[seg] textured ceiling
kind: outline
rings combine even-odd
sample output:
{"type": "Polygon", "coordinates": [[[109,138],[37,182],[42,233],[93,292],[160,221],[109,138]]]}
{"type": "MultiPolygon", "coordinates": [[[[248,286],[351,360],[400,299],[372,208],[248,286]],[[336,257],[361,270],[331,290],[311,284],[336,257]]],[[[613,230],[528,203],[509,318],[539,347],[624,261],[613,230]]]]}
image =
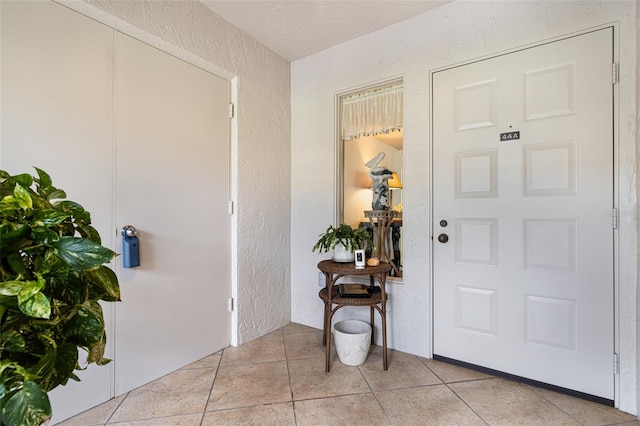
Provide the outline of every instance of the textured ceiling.
{"type": "Polygon", "coordinates": [[[311,0],[199,0],[205,5],[231,23],[244,31],[286,59],[295,60],[321,51],[344,42],[407,19],[452,1],[420,0],[385,0],[381,1],[359,0],[327,0],[323,1],[311,0]]]}

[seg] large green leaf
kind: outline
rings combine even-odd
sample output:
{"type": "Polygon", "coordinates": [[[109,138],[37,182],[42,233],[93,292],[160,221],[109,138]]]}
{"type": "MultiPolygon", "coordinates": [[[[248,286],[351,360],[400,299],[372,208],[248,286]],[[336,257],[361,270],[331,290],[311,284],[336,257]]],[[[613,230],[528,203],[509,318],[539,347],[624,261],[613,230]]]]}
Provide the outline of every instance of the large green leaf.
{"type": "Polygon", "coordinates": [[[5,281],[0,283],[0,305],[6,306],[17,307],[18,303],[17,297],[24,283],[23,281],[5,281]]]}
{"type": "Polygon", "coordinates": [[[52,185],[52,181],[49,174],[42,170],[36,167],[33,168],[35,168],[39,178],[38,182],[41,189],[45,189],[51,187],[52,185]]]}
{"type": "Polygon", "coordinates": [[[80,346],[88,347],[102,340],[104,333],[104,323],[101,310],[97,311],[94,306],[81,305],[76,307],[76,313],[72,318],[64,327],[68,340],[80,346]]]}
{"type": "Polygon", "coordinates": [[[43,293],[38,293],[27,299],[22,302],[19,301],[19,309],[25,314],[32,317],[37,318],[41,318],[46,319],[50,318],[51,312],[51,307],[50,303],[48,299],[43,293]]]}
{"type": "Polygon", "coordinates": [[[25,301],[27,299],[31,297],[39,292],[44,288],[44,280],[39,280],[35,281],[24,281],[18,295],[19,302],[25,301]]]}
{"type": "Polygon", "coordinates": [[[71,237],[61,237],[61,240],[52,245],[56,250],[59,257],[63,259],[66,263],[74,269],[78,270],[94,268],[110,261],[115,256],[114,252],[94,242],[83,238],[71,237]]]}
{"type": "MultiPolygon", "coordinates": [[[[103,332],[100,340],[88,346],[88,351],[87,362],[90,363],[94,362],[98,365],[105,365],[112,361],[108,358],[104,358],[104,354],[106,346],[106,334],[103,332]]],[[[100,304],[93,300],[88,300],[85,304],[92,313],[104,324],[104,320],[102,308],[100,304]]]]}
{"type": "Polygon", "coordinates": [[[65,221],[69,216],[69,214],[53,209],[43,209],[35,212],[32,217],[32,227],[38,226],[39,227],[49,227],[57,225],[65,221]]]}
{"type": "Polygon", "coordinates": [[[12,281],[5,281],[0,283],[0,295],[9,296],[16,296],[16,298],[27,281],[20,281],[14,280],[12,281]]]}
{"type": "Polygon", "coordinates": [[[37,281],[26,281],[18,294],[18,305],[21,312],[30,317],[48,319],[51,314],[51,306],[48,299],[40,290],[44,288],[44,280],[39,280],[37,281]]]}
{"type": "Polygon", "coordinates": [[[22,185],[16,184],[14,191],[14,196],[19,205],[23,209],[31,209],[33,206],[33,202],[29,193],[22,185]]]}
{"type": "Polygon", "coordinates": [[[43,389],[48,391],[53,389],[59,385],[66,385],[69,378],[78,379],[73,372],[78,364],[78,350],[76,345],[68,343],[63,343],[58,346],[54,369],[49,376],[47,383],[42,384],[43,389]]]}
{"type": "Polygon", "coordinates": [[[51,307],[50,303],[48,299],[43,293],[38,293],[27,299],[22,302],[19,301],[19,309],[25,314],[32,317],[37,318],[41,318],[46,319],[50,318],[51,312],[51,307]]]}
{"type": "Polygon", "coordinates": [[[120,301],[120,290],[117,277],[111,269],[105,266],[101,266],[100,268],[86,271],[84,273],[87,280],[93,285],[100,289],[104,295],[102,300],[111,301],[120,301]]]}
{"type": "Polygon", "coordinates": [[[102,340],[94,344],[89,346],[89,351],[87,358],[87,362],[91,363],[95,362],[96,364],[101,366],[110,363],[112,359],[104,358],[104,354],[106,346],[106,338],[103,338],[102,340]]]}
{"type": "Polygon", "coordinates": [[[52,412],[48,396],[35,382],[30,381],[26,381],[21,389],[11,393],[11,395],[4,405],[2,411],[2,423],[8,426],[25,426],[40,425],[51,418],[52,412]]]}
{"type": "Polygon", "coordinates": [[[26,174],[21,174],[13,176],[7,179],[6,185],[13,187],[17,184],[19,184],[23,186],[24,187],[30,187],[33,183],[33,177],[29,174],[24,173],[26,174]]]}
{"type": "Polygon", "coordinates": [[[63,199],[67,197],[66,193],[62,190],[58,189],[54,189],[46,195],[48,200],[59,199],[63,199]]]}

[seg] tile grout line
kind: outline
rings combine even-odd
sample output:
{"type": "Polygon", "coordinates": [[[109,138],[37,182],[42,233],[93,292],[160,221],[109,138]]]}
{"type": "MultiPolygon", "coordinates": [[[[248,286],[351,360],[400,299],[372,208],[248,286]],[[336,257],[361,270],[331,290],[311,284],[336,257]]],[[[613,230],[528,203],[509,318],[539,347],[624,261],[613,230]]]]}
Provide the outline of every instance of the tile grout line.
{"type": "Polygon", "coordinates": [[[290,394],[291,400],[291,404],[294,420],[294,424],[297,425],[298,423],[296,414],[295,403],[293,396],[293,392],[291,379],[291,375],[289,365],[289,358],[286,345],[285,338],[285,334],[282,330],[282,336],[286,367],[289,387],[290,394]]]}
{"type": "Polygon", "coordinates": [[[357,367],[361,375],[367,384],[370,390],[373,397],[378,404],[388,422],[389,425],[393,425],[393,424],[383,405],[382,404],[379,399],[368,380],[367,380],[360,367],[359,365],[358,367],[357,367]]]}
{"type": "MultiPolygon", "coordinates": [[[[483,422],[487,425],[489,425],[488,421],[487,421],[475,410],[453,389],[449,386],[449,383],[444,383],[444,384],[464,405],[468,407],[471,412],[475,415],[483,422]]],[[[465,383],[463,382],[455,382],[458,383],[465,383]]]]}
{"type": "Polygon", "coordinates": [[[302,398],[295,401],[296,402],[304,402],[320,400],[330,399],[351,396],[366,395],[369,393],[367,392],[347,392],[349,393],[334,394],[322,396],[302,398]]]}
{"type": "Polygon", "coordinates": [[[200,426],[203,424],[205,415],[210,402],[212,393],[214,388],[222,360],[223,355],[226,348],[222,350],[220,354],[220,358],[217,364],[215,373],[214,378],[210,387],[209,393],[207,399],[201,418],[200,422],[200,426]]]}
{"type": "Polygon", "coordinates": [[[126,399],[127,399],[130,394],[130,392],[126,392],[125,396],[124,397],[111,413],[103,425],[108,425],[114,415],[122,405],[126,399]]]}
{"type": "MultiPolygon", "coordinates": [[[[456,392],[450,387],[450,383],[462,383],[470,381],[447,382],[430,367],[424,362],[418,357],[419,361],[437,377],[447,389],[451,392],[475,415],[483,422],[487,425],[490,424],[482,417],[456,392]]],[[[487,379],[482,379],[485,380],[487,379]]],[[[477,380],[472,380],[475,381],[477,380]]]]}
{"type": "MultiPolygon", "coordinates": [[[[541,394],[537,392],[535,387],[526,385],[521,383],[525,388],[526,389],[534,394],[540,398],[544,401],[552,405],[573,420],[577,422],[581,425],[584,425],[584,423],[575,418],[569,413],[557,405],[552,401],[546,398],[541,394]]],[[[516,381],[515,383],[520,383],[516,381]]]]}

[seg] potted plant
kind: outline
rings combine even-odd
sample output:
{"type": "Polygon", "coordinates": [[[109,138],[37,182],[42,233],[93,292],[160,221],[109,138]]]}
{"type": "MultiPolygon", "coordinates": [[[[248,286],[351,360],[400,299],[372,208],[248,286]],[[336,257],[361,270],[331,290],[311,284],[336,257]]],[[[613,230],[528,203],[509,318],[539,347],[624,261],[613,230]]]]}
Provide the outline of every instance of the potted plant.
{"type": "Polygon", "coordinates": [[[312,249],[313,252],[317,251],[321,253],[334,250],[333,256],[333,260],[337,262],[354,262],[354,250],[359,249],[363,249],[368,245],[372,245],[372,237],[366,228],[358,228],[354,229],[350,225],[342,223],[336,227],[330,225],[325,232],[319,235],[320,237],[312,249]]]}
{"type": "Polygon", "coordinates": [[[103,265],[116,257],[114,252],[102,246],[99,234],[91,225],[90,214],[79,204],[66,199],[65,192],[54,187],[48,173],[36,168],[37,178],[25,173],[13,176],[0,169],[0,425],[39,425],[50,419],[52,412],[47,392],[60,385],[65,385],[69,379],[79,380],[73,371],[80,368],[78,361],[78,348],[87,352],[87,363],[105,364],[111,361],[103,357],[106,343],[103,314],[99,301],[120,301],[120,291],[115,272],[103,265]]]}

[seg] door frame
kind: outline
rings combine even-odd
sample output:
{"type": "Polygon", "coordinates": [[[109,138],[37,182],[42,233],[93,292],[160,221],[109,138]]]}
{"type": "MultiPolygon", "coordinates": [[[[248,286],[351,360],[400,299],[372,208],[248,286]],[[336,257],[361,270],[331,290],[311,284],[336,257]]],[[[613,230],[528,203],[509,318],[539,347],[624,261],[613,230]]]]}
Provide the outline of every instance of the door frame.
{"type": "MultiPolygon", "coordinates": [[[[429,213],[431,217],[429,233],[431,239],[429,260],[431,265],[431,270],[429,276],[430,322],[428,326],[430,331],[429,348],[429,355],[432,359],[434,352],[434,336],[435,328],[434,303],[435,277],[434,273],[435,259],[434,253],[435,247],[434,235],[436,226],[435,222],[434,207],[434,132],[434,86],[433,81],[435,73],[498,57],[590,33],[607,28],[613,28],[613,53],[614,63],[619,64],[619,22],[614,22],[593,27],[505,50],[477,57],[464,61],[429,70],[429,139],[430,171],[429,199],[430,209],[429,213]]],[[[631,357],[624,357],[620,350],[622,340],[627,341],[632,333],[622,336],[620,324],[620,244],[619,219],[618,226],[613,234],[613,280],[614,328],[613,332],[614,352],[618,357],[618,363],[617,370],[614,375],[614,406],[619,409],[620,401],[620,372],[630,369],[635,373],[634,351],[631,357]]],[[[619,198],[619,132],[619,76],[616,84],[612,84],[613,96],[613,200],[614,208],[620,215],[619,198]]]]}

